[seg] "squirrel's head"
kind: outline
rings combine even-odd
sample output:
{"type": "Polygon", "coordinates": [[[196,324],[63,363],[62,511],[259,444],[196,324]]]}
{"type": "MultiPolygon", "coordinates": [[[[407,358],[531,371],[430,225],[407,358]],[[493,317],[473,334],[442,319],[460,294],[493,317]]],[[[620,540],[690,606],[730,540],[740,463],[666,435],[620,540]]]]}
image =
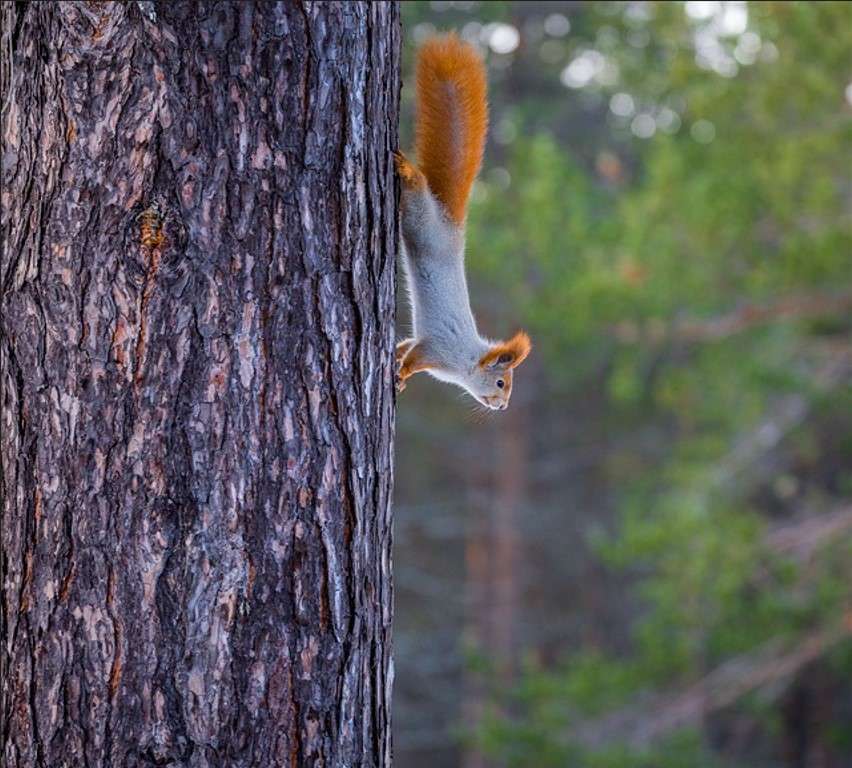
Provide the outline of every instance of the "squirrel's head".
{"type": "Polygon", "coordinates": [[[481,358],[474,369],[470,378],[468,389],[477,401],[491,409],[502,410],[507,408],[511,396],[513,380],[513,371],[528,355],[531,350],[531,342],[529,337],[524,331],[520,331],[508,340],[494,343],[481,358]]]}

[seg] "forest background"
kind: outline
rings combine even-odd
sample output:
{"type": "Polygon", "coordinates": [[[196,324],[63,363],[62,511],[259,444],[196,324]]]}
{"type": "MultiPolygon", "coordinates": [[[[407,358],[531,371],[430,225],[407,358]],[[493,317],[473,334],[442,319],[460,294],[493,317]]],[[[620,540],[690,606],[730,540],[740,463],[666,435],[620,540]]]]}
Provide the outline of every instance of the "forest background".
{"type": "Polygon", "coordinates": [[[518,373],[510,411],[483,418],[447,387],[418,376],[399,399],[395,523],[395,756],[406,767],[579,765],[607,768],[738,766],[852,766],[852,176],[852,4],[843,2],[524,2],[403,2],[405,37],[403,147],[411,146],[414,50],[434,30],[456,29],[483,49],[489,68],[492,120],[483,176],[475,189],[468,227],[468,263],[473,300],[483,331],[495,337],[523,326],[534,336],[535,353],[518,373]]]}

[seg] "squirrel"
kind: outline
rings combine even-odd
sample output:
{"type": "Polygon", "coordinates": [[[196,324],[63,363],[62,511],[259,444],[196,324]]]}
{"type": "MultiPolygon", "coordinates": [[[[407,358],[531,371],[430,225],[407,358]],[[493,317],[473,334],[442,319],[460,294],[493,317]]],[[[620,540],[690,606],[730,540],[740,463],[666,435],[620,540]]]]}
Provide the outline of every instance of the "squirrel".
{"type": "Polygon", "coordinates": [[[529,354],[532,342],[523,330],[504,341],[492,341],[480,336],[470,304],[464,266],[466,208],[472,186],[481,166],[488,123],[487,84],[485,65],[475,48],[452,33],[428,38],[418,53],[416,76],[416,166],[400,152],[394,153],[396,170],[401,181],[402,259],[411,307],[413,336],[396,344],[396,386],[401,393],[411,375],[425,370],[436,379],[460,386],[487,408],[498,410],[507,408],[512,391],[513,371],[529,354]]]}

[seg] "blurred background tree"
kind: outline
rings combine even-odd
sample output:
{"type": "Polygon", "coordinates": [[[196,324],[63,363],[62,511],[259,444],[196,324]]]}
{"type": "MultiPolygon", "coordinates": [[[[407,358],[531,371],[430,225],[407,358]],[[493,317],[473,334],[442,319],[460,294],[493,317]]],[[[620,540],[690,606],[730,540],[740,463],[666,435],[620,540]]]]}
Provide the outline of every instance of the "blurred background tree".
{"type": "MultiPolygon", "coordinates": [[[[397,463],[395,744],[398,762],[408,766],[750,766],[852,767],[852,176],[852,4],[843,2],[608,2],[404,2],[408,87],[417,43],[434,31],[454,28],[481,47],[489,65],[492,118],[490,141],[468,224],[468,261],[474,302],[484,331],[494,337],[525,325],[534,336],[535,356],[520,370],[510,411],[481,420],[441,385],[417,380],[400,400],[397,463]]],[[[409,115],[401,132],[411,138],[412,87],[403,89],[409,115]]]]}

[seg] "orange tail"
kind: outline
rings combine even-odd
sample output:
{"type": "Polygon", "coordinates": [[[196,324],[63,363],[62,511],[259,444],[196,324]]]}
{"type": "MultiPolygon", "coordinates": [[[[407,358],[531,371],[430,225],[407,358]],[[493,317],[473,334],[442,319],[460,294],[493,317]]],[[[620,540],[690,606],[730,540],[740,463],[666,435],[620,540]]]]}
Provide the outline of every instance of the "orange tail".
{"type": "Polygon", "coordinates": [[[461,41],[455,33],[429,39],[420,49],[417,67],[417,99],[416,150],[418,166],[427,178],[431,191],[445,207],[451,219],[458,224],[463,224],[470,190],[481,166],[488,121],[487,83],[484,63],[472,45],[461,41]]]}

